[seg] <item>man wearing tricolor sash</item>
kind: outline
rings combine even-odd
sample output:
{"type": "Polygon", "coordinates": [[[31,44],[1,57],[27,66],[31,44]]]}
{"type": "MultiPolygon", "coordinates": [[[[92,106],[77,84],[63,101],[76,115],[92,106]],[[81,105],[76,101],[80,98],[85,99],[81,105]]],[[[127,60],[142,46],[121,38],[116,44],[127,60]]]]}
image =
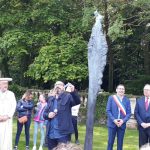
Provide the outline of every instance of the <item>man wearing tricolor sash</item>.
{"type": "Polygon", "coordinates": [[[117,86],[116,90],[116,94],[114,95],[109,96],[106,109],[107,115],[108,136],[108,143],[107,150],[113,150],[113,146],[116,135],[117,135],[117,150],[122,150],[123,148],[123,141],[126,127],[126,123],[129,119],[131,116],[131,110],[130,101],[125,95],[125,89],[124,85],[121,84],[117,86]]]}

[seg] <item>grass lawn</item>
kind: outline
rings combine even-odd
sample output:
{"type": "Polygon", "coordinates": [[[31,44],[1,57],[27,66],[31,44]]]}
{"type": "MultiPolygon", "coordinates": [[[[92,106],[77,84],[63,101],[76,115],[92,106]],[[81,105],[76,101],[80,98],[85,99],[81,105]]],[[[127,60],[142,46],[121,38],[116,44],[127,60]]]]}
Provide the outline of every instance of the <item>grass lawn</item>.
{"type": "MultiPolygon", "coordinates": [[[[107,128],[105,127],[99,126],[95,126],[94,129],[93,146],[93,150],[106,150],[107,146],[107,128]]],[[[124,145],[123,150],[137,150],[138,148],[138,131],[135,129],[127,129],[126,132],[124,141],[124,145]]],[[[80,125],[78,126],[79,130],[79,139],[82,146],[84,145],[85,131],[85,125],[80,125]]],[[[19,150],[24,150],[25,148],[25,143],[24,128],[23,130],[20,139],[19,145],[18,146],[19,150]]],[[[32,150],[33,140],[33,122],[32,122],[30,130],[31,137],[30,138],[30,150],[32,150]]],[[[14,126],[13,133],[13,143],[15,139],[16,130],[16,127],[17,125],[15,120],[14,123],[13,128],[14,126]]],[[[40,136],[40,131],[39,133],[37,147],[39,146],[40,136]]],[[[114,150],[116,150],[116,143],[115,141],[114,150]]],[[[74,136],[72,137],[73,141],[74,141],[74,136]]],[[[44,150],[47,150],[47,148],[44,148],[44,150]]]]}

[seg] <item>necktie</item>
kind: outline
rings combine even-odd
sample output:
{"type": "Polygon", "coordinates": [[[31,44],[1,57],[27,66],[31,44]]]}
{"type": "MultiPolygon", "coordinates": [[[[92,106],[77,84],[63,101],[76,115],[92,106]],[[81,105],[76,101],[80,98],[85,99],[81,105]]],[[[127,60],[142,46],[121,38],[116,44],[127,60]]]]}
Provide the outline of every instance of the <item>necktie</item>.
{"type": "Polygon", "coordinates": [[[146,97],[145,104],[146,112],[148,109],[149,105],[148,101],[148,97],[146,97]]]}

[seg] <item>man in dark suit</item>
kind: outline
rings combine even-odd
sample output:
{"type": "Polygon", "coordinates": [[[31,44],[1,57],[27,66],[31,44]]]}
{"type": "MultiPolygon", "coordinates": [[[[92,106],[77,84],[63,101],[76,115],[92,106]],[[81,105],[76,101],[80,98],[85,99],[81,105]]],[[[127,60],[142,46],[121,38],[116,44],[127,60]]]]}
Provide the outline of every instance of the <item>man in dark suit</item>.
{"type": "Polygon", "coordinates": [[[65,92],[64,85],[64,83],[60,81],[55,82],[54,93],[53,95],[49,97],[47,106],[43,114],[45,119],[48,120],[47,125],[47,134],[48,146],[48,150],[51,150],[55,147],[60,143],[66,143],[71,140],[70,139],[71,134],[74,132],[74,127],[73,129],[71,110],[72,106],[74,106],[80,104],[80,98],[76,92],[75,91],[68,93],[70,92],[65,92]]]}
{"type": "Polygon", "coordinates": [[[116,134],[117,134],[117,150],[122,150],[123,144],[124,135],[126,127],[126,123],[129,119],[131,115],[131,111],[130,100],[124,95],[125,93],[125,89],[124,85],[121,84],[117,86],[116,91],[116,95],[113,95],[109,96],[107,104],[107,108],[106,109],[108,120],[107,119],[108,133],[108,143],[107,150],[113,150],[113,146],[116,134]]]}
{"type": "Polygon", "coordinates": [[[145,144],[148,143],[150,143],[150,109],[149,105],[150,99],[150,84],[146,84],[144,87],[143,91],[144,95],[145,96],[143,96],[136,101],[135,112],[135,117],[137,121],[138,125],[139,133],[139,147],[140,147],[145,144]]]}

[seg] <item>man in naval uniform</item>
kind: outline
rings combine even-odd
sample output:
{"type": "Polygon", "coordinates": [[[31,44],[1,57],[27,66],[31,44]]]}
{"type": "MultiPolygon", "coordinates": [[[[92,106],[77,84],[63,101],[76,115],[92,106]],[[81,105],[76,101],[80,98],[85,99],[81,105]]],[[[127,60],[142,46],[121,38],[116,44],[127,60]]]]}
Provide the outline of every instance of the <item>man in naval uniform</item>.
{"type": "Polygon", "coordinates": [[[12,120],[16,107],[16,99],[14,93],[8,90],[8,82],[13,80],[10,78],[0,78],[0,150],[12,150],[12,129],[13,125],[12,120]]]}

